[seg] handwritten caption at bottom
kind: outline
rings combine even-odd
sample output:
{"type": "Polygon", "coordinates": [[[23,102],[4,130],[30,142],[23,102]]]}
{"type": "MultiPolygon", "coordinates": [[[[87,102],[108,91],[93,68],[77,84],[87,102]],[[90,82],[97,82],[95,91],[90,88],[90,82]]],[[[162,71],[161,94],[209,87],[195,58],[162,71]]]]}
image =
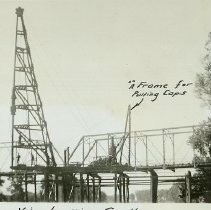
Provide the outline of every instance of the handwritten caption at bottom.
{"type": "MultiPolygon", "coordinates": [[[[34,207],[26,208],[28,207],[24,207],[22,208],[17,209],[20,210],[36,210],[32,208],[34,207]]],[[[118,208],[110,207],[106,207],[108,208],[103,208],[103,210],[118,210],[118,208]]],[[[87,210],[84,208],[70,208],[72,207],[68,208],[68,210],[87,210]]],[[[45,210],[56,210],[56,208],[57,207],[53,206],[47,209],[45,210]]],[[[127,210],[141,210],[138,208],[130,208],[127,210]]]]}

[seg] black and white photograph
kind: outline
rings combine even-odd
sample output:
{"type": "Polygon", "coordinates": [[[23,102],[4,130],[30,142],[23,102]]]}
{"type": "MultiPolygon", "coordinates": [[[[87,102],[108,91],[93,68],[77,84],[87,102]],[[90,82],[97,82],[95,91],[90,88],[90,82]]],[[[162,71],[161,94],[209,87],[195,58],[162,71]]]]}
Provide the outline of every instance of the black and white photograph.
{"type": "Polygon", "coordinates": [[[107,210],[111,209],[146,210],[153,208],[174,208],[179,204],[188,204],[186,208],[195,208],[208,209],[211,201],[211,1],[206,0],[0,0],[0,208],[23,210],[41,209],[45,210],[68,209],[73,210],[98,209],[107,210]]]}

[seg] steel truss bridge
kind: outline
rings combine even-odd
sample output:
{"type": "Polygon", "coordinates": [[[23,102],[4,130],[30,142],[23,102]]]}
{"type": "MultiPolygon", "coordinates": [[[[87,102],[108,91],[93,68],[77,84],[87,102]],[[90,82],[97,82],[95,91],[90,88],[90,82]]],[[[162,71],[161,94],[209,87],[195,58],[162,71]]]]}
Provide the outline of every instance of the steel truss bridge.
{"type": "Polygon", "coordinates": [[[10,177],[14,180],[21,177],[24,185],[25,201],[29,201],[29,188],[33,186],[34,196],[34,201],[38,201],[38,192],[42,187],[43,197],[44,201],[81,202],[102,202],[102,188],[109,187],[113,188],[114,196],[114,202],[129,202],[130,186],[136,185],[150,185],[152,202],[157,202],[157,191],[158,185],[166,183],[185,183],[186,193],[186,202],[191,202],[191,183],[198,181],[193,178],[190,172],[182,175],[160,176],[157,173],[158,170],[165,170],[174,171],[178,169],[201,168],[210,167],[211,163],[209,159],[205,157],[201,157],[187,142],[189,138],[195,131],[201,127],[206,130],[211,125],[199,125],[135,131],[131,131],[131,110],[130,105],[128,108],[125,127],[123,132],[100,134],[83,136],[74,149],[67,147],[64,151],[64,155],[60,155],[54,146],[50,139],[44,114],[43,105],[39,94],[30,47],[28,42],[26,29],[23,17],[23,9],[19,7],[16,11],[17,18],[16,23],[15,52],[11,113],[12,117],[12,139],[8,146],[11,148],[11,171],[7,172],[0,172],[1,177],[10,177]],[[63,161],[61,165],[56,162],[59,160],[63,161]],[[27,157],[24,161],[22,158],[25,155],[27,157]]]}
{"type": "Polygon", "coordinates": [[[83,136],[70,154],[69,147],[65,151],[65,164],[67,165],[71,164],[71,160],[75,161],[78,160],[82,167],[89,165],[96,165],[100,160],[107,159],[104,164],[110,164],[108,156],[111,143],[113,141],[116,146],[116,163],[122,165],[133,166],[134,168],[151,169],[149,168],[158,169],[164,169],[185,168],[195,167],[202,162],[209,162],[209,158],[203,157],[199,158],[199,154],[188,144],[188,138],[199,128],[203,127],[204,129],[209,128],[210,125],[195,125],[191,126],[176,127],[159,129],[137,131],[132,131],[101,134],[83,136]]]}

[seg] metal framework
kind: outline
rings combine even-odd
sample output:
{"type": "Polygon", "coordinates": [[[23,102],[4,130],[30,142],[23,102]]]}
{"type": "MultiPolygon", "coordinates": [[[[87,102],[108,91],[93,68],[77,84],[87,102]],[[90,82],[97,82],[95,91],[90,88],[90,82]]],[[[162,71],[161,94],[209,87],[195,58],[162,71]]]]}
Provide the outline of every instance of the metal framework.
{"type": "Polygon", "coordinates": [[[189,165],[194,166],[204,161],[210,163],[211,161],[203,157],[199,157],[195,150],[191,148],[191,146],[187,144],[187,139],[194,133],[197,128],[204,126],[206,127],[211,125],[195,125],[191,126],[185,126],[159,129],[136,131],[128,131],[112,133],[100,134],[83,136],[71,153],[66,151],[66,159],[67,165],[75,164],[76,159],[84,167],[92,165],[96,166],[100,163],[106,165],[111,165],[109,158],[109,154],[111,142],[113,141],[115,146],[117,160],[116,165],[121,165],[132,166],[136,168],[161,168],[165,169],[170,167],[173,168],[183,168],[189,165]],[[125,144],[125,142],[130,142],[129,144],[125,144]]]}
{"type": "Polygon", "coordinates": [[[35,165],[39,164],[49,166],[56,166],[56,162],[54,157],[53,148],[52,144],[50,140],[46,121],[44,116],[43,107],[40,96],[38,90],[38,84],[35,75],[34,70],[34,66],[32,60],[30,48],[28,42],[26,29],[24,24],[23,13],[23,9],[19,7],[16,10],[17,17],[16,26],[15,49],[14,70],[11,111],[12,117],[12,156],[11,167],[13,167],[21,164],[26,165],[35,165]]]}

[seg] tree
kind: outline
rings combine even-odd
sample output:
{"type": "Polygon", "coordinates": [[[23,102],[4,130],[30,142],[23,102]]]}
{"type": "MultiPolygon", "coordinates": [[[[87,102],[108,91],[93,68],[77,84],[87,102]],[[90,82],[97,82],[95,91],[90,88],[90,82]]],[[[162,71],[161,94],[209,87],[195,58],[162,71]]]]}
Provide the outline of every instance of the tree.
{"type": "MultiPolygon", "coordinates": [[[[202,162],[206,162],[211,160],[211,127],[206,125],[206,124],[210,124],[210,120],[209,118],[207,122],[203,122],[202,127],[197,128],[192,136],[190,137],[189,142],[196,152],[194,159],[194,161],[196,165],[202,162]]],[[[192,192],[192,198],[193,202],[211,202],[211,170],[208,166],[203,168],[197,169],[197,172],[193,175],[192,192]]]]}
{"type": "MultiPolygon", "coordinates": [[[[180,184],[175,183],[168,189],[164,189],[158,190],[158,202],[162,203],[165,202],[173,202],[177,203],[184,202],[182,198],[180,198],[180,184]]],[[[137,201],[142,202],[151,202],[151,199],[150,190],[144,190],[140,191],[136,191],[136,195],[137,201]]]]}
{"type": "Polygon", "coordinates": [[[11,193],[12,194],[11,199],[11,201],[16,201],[16,202],[18,201],[23,202],[24,200],[25,195],[24,192],[22,185],[23,185],[23,176],[17,176],[14,178],[12,178],[11,183],[8,189],[11,193]]]}
{"type": "MultiPolygon", "coordinates": [[[[204,71],[196,75],[195,90],[199,99],[201,99],[203,102],[210,110],[211,106],[211,32],[208,37],[208,40],[205,45],[205,54],[203,58],[203,62],[204,71]]],[[[210,161],[211,157],[211,126],[208,126],[211,124],[211,120],[209,117],[208,120],[203,122],[201,127],[195,129],[194,133],[189,139],[189,144],[193,147],[196,152],[196,157],[195,155],[194,161],[196,164],[202,161],[210,161]]],[[[197,172],[193,175],[192,192],[192,200],[195,202],[200,202],[202,201],[207,202],[211,202],[211,168],[204,168],[202,169],[197,169],[197,172]]],[[[184,192],[184,186],[181,186],[181,191],[184,192]]],[[[181,198],[185,196],[183,192],[181,198]]]]}
{"type": "Polygon", "coordinates": [[[169,197],[169,200],[173,202],[178,203],[184,202],[185,201],[181,198],[180,197],[180,190],[179,186],[181,186],[177,183],[174,183],[170,189],[169,189],[167,193],[168,193],[169,197]]]}
{"type": "Polygon", "coordinates": [[[210,124],[211,124],[211,119],[208,119],[208,121],[203,121],[205,122],[201,123],[201,127],[198,128],[194,130],[194,134],[190,137],[188,142],[189,142],[195,151],[196,152],[197,152],[196,156],[196,160],[198,159],[200,162],[200,157],[208,158],[208,160],[210,156],[211,158],[211,126],[206,126],[210,124]]]}
{"type": "Polygon", "coordinates": [[[140,190],[142,191],[137,191],[135,192],[136,198],[138,202],[145,202],[150,203],[151,201],[150,194],[150,190],[140,190]]]}
{"type": "Polygon", "coordinates": [[[211,32],[208,37],[208,40],[205,45],[205,55],[204,55],[202,63],[203,63],[204,71],[196,75],[195,90],[197,94],[198,98],[200,98],[210,109],[211,105],[211,67],[211,32]]]}
{"type": "MultiPolygon", "coordinates": [[[[0,193],[0,202],[6,201],[7,200],[5,195],[1,192],[0,193]]],[[[4,180],[0,179],[0,186],[2,186],[4,182],[4,180]]]]}
{"type": "Polygon", "coordinates": [[[135,202],[135,194],[133,193],[132,192],[129,196],[131,202],[135,202]]]}

